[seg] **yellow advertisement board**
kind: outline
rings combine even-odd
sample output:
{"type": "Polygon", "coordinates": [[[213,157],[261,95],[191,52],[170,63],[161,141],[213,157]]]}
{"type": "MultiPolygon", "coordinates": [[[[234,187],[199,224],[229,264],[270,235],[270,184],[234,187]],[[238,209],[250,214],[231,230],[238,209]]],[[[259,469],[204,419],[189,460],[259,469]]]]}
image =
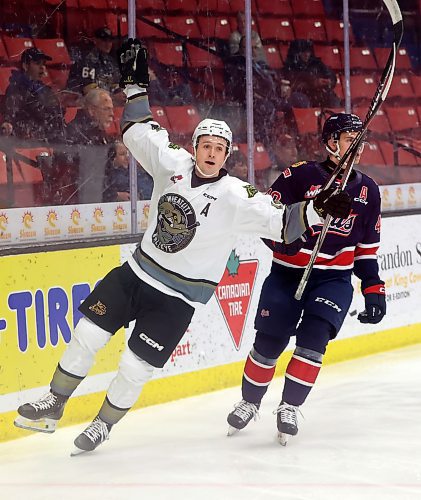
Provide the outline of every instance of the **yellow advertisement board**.
{"type": "MultiPolygon", "coordinates": [[[[78,307],[100,279],[112,268],[120,265],[120,246],[91,248],[11,256],[5,256],[0,259],[0,273],[2,285],[0,289],[0,395],[16,392],[47,385],[74,328],[81,316],[78,307]]],[[[98,355],[92,374],[112,371],[116,369],[121,349],[113,342],[98,355]]],[[[118,335],[116,341],[124,345],[124,335],[118,335]]]]}

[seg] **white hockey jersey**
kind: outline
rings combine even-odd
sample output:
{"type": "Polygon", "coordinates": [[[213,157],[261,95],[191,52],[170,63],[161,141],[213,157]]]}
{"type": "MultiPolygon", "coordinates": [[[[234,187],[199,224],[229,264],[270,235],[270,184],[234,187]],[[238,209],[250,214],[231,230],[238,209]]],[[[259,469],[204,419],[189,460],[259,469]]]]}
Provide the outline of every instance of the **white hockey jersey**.
{"type": "Polygon", "coordinates": [[[234,177],[226,175],[213,182],[207,182],[192,188],[192,176],[194,168],[194,160],[190,153],[169,141],[168,133],[155,122],[150,121],[146,123],[133,123],[124,132],[123,139],[125,144],[136,159],[153,178],[154,183],[147,229],[140,244],[128,262],[135,273],[144,281],[165,293],[181,298],[192,305],[208,302],[224,272],[230,254],[235,245],[238,234],[247,233],[273,240],[291,242],[301,236],[308,226],[321,221],[307,201],[289,206],[275,205],[270,195],[262,195],[251,185],[234,177]]]}

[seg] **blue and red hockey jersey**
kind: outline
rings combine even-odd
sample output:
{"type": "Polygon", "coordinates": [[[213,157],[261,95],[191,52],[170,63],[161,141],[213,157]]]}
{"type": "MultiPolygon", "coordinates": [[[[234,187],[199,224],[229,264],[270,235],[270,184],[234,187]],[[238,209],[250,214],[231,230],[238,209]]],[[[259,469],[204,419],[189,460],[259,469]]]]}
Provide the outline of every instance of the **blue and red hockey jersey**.
{"type": "MultiPolygon", "coordinates": [[[[379,279],[377,257],[377,252],[380,242],[380,229],[381,223],[380,206],[381,202],[379,188],[373,179],[359,171],[355,170],[351,175],[346,188],[352,200],[352,208],[349,217],[345,219],[333,219],[315,264],[316,269],[354,272],[363,282],[375,279],[379,279]]],[[[268,191],[275,201],[289,204],[314,198],[320,191],[330,176],[329,171],[336,166],[329,159],[322,163],[310,161],[296,163],[282,172],[268,191]]],[[[305,268],[308,262],[322,225],[318,224],[311,227],[306,234],[307,240],[303,247],[294,255],[288,255],[279,250],[279,246],[275,244],[273,248],[273,263],[292,268],[305,268]]]]}

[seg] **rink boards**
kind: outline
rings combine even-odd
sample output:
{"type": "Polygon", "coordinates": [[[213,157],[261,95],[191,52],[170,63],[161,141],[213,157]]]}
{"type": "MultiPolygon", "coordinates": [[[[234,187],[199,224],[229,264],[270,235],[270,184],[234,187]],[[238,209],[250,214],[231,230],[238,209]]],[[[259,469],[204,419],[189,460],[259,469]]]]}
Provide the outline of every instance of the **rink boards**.
{"type": "MultiPolygon", "coordinates": [[[[28,435],[26,431],[16,429],[12,424],[16,407],[47,390],[51,376],[79,318],[78,306],[107,271],[123,262],[133,249],[133,244],[2,257],[0,261],[1,288],[0,295],[0,441],[28,435]]],[[[255,238],[240,238],[232,253],[223,278],[209,304],[198,310],[186,334],[163,370],[156,372],[153,379],[145,388],[137,407],[146,406],[240,384],[243,365],[254,338],[253,322],[262,283],[270,268],[271,253],[255,238]]],[[[363,325],[357,321],[357,311],[362,311],[364,302],[356,279],[354,299],[338,339],[330,345],[324,362],[329,363],[382,351],[421,341],[421,214],[383,220],[381,249],[379,257],[382,278],[387,282],[388,315],[380,325],[363,325]]],[[[104,397],[104,393],[115,371],[129,331],[120,331],[97,357],[95,365],[67,407],[61,425],[86,421],[95,415],[104,397]]],[[[283,374],[289,355],[285,353],[278,364],[277,375],[283,374]]]]}

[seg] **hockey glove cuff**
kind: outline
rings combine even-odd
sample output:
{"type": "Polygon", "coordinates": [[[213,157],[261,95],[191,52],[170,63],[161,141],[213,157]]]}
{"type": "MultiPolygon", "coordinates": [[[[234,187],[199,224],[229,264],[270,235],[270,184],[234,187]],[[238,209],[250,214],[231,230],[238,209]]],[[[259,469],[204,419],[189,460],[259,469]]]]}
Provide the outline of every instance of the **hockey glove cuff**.
{"type": "Polygon", "coordinates": [[[121,75],[120,83],[120,87],[124,88],[128,85],[133,85],[137,84],[141,87],[147,87],[149,84],[149,78],[147,58],[147,51],[145,47],[142,47],[141,42],[137,39],[130,38],[125,42],[124,42],[118,51],[118,63],[121,75]]]}
{"type": "Polygon", "coordinates": [[[281,253],[288,256],[293,256],[297,254],[305,244],[307,239],[304,233],[301,237],[291,243],[287,244],[283,242],[279,242],[271,240],[262,239],[265,244],[274,252],[281,253]]]}
{"type": "Polygon", "coordinates": [[[383,281],[379,281],[375,283],[367,283],[362,291],[365,299],[365,310],[358,315],[358,320],[362,323],[377,324],[382,320],[386,313],[386,304],[385,287],[383,281]]]}
{"type": "Polygon", "coordinates": [[[337,192],[337,188],[332,187],[320,192],[314,199],[314,208],[320,217],[325,218],[330,215],[334,218],[339,218],[343,219],[348,217],[350,213],[352,201],[350,195],[345,191],[341,191],[337,192]]]}

